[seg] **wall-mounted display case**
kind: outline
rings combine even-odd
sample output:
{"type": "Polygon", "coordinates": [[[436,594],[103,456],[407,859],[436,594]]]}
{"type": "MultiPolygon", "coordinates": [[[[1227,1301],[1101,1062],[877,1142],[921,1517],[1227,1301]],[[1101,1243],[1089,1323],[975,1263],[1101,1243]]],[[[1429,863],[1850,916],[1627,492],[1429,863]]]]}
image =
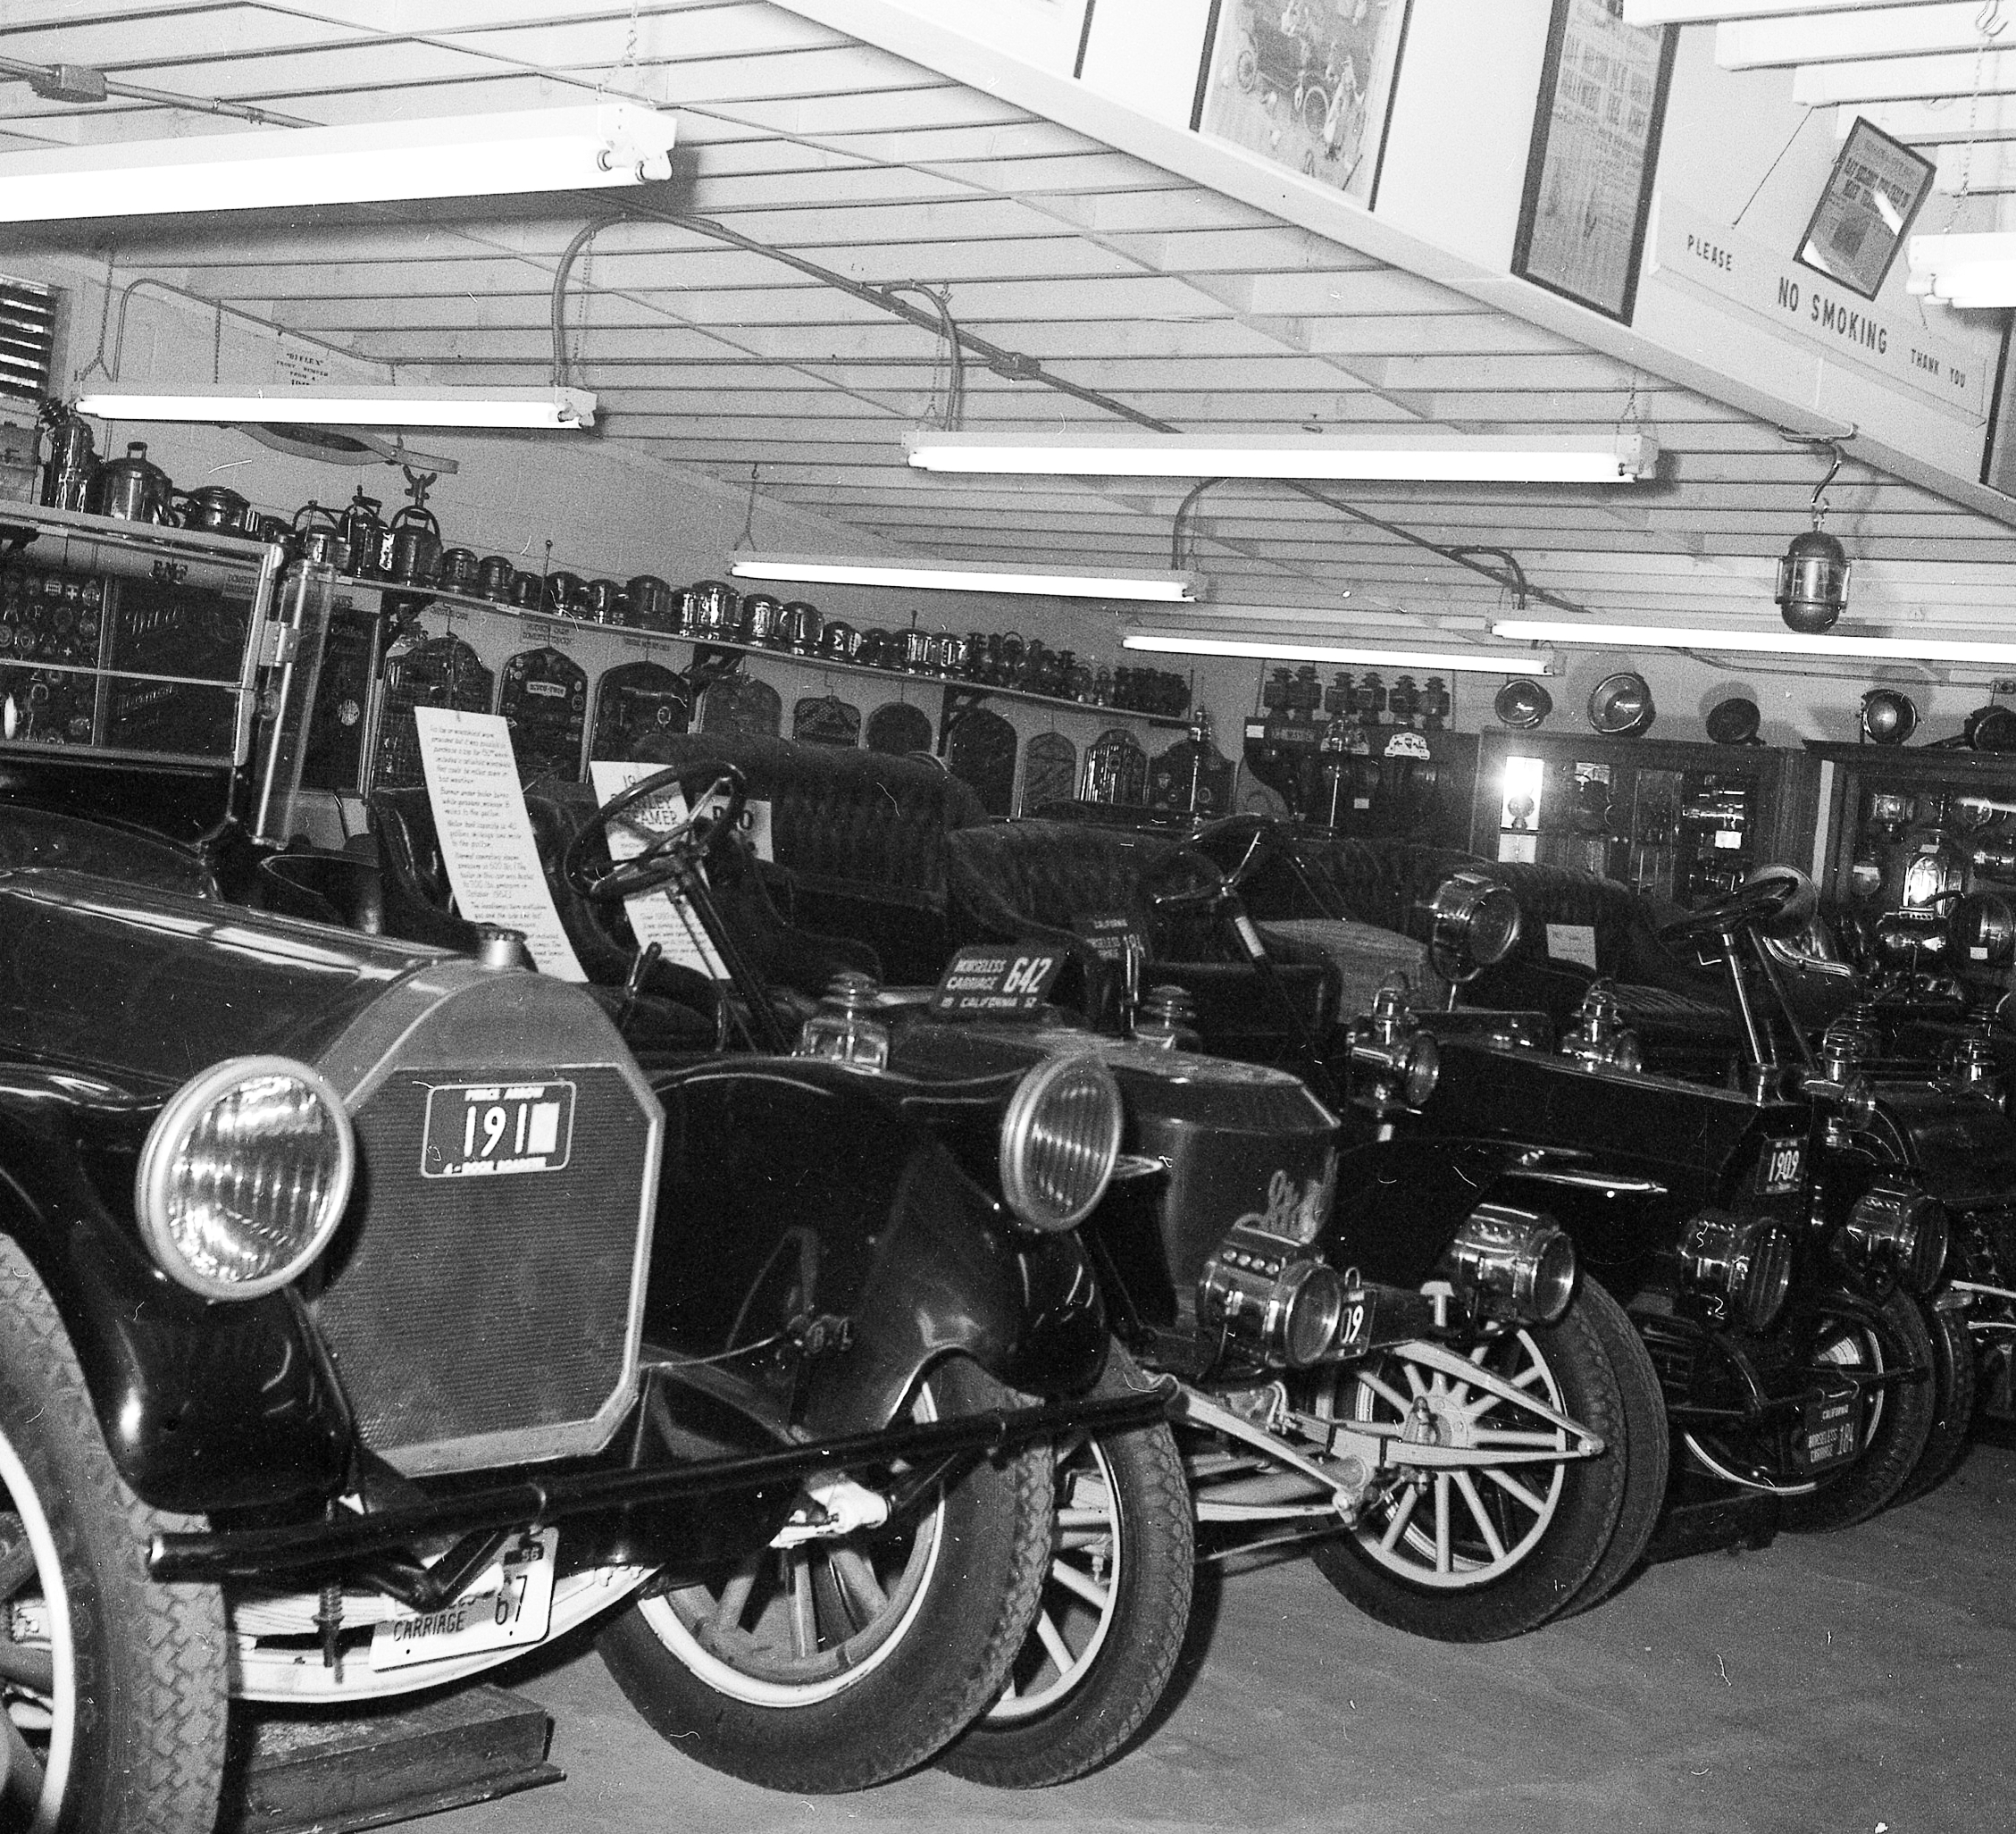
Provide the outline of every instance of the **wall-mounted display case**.
{"type": "Polygon", "coordinates": [[[1813,743],[1806,749],[1815,761],[1830,766],[1823,891],[1870,920],[1887,933],[1892,953],[1911,945],[1914,923],[1925,931],[1911,952],[1937,954],[1944,945],[1945,919],[1956,896],[1980,889],[2016,900],[2016,756],[1941,746],[1886,747],[1813,743]]]}
{"type": "Polygon", "coordinates": [[[280,548],[249,540],[24,505],[0,508],[0,748],[5,780],[26,798],[43,788],[80,811],[145,820],[159,832],[197,838],[230,817],[255,836],[283,842],[290,826],[306,728],[329,617],[331,573],[325,567],[284,568],[280,548]]]}
{"type": "Polygon", "coordinates": [[[1691,909],[1727,897],[1756,866],[1770,862],[1808,866],[1812,858],[1817,775],[1803,755],[1770,748],[1503,730],[1481,735],[1469,840],[1471,850],[1491,858],[1585,869],[1691,909]]]}

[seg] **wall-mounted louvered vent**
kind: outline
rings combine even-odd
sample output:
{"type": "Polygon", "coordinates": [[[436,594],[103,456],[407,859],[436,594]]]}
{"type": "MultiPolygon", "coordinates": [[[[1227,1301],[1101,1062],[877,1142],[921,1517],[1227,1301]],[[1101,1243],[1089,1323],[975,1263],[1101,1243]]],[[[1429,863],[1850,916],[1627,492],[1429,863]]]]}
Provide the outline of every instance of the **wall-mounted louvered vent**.
{"type": "Polygon", "coordinates": [[[0,274],[0,417],[18,418],[17,407],[31,414],[49,394],[55,331],[57,295],[51,289],[0,274]]]}

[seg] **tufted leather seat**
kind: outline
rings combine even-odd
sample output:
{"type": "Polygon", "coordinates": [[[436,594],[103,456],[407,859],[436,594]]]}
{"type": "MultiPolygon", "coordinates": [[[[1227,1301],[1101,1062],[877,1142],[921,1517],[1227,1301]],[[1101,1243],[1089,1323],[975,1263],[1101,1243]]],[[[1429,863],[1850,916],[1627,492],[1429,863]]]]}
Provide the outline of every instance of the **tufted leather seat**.
{"type": "MultiPolygon", "coordinates": [[[[1219,925],[1200,920],[1166,925],[1150,899],[1150,891],[1209,884],[1214,875],[1203,861],[1175,836],[1106,829],[1072,822],[1027,821],[958,830],[945,838],[953,930],[961,942],[1038,936],[1068,948],[1085,973],[1085,1012],[1100,1023],[1117,1016],[1117,980],[1072,927],[1079,919],[1124,914],[1152,947],[1144,982],[1180,984],[1192,993],[1207,1044],[1229,1055],[1272,1060],[1291,1049],[1284,1017],[1251,965],[1229,947],[1219,925]]],[[[1313,1033],[1319,1036],[1337,1012],[1341,977],[1324,950],[1291,942],[1276,950],[1275,983],[1313,1033]]]]}
{"type": "Polygon", "coordinates": [[[951,946],[945,836],[990,820],[974,791],[932,760],[748,736],[657,734],[640,746],[639,757],[657,764],[684,764],[715,756],[734,764],[746,774],[751,798],[770,803],[773,858],[788,874],[785,914],[816,932],[871,940],[892,984],[933,982],[951,946]]]}

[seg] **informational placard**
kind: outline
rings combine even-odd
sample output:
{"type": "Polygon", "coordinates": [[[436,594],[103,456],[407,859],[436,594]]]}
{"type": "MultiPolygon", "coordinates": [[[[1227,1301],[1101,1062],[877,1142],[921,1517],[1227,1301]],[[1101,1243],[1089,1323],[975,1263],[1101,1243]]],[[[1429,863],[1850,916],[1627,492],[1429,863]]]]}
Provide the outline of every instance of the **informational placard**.
{"type": "Polygon", "coordinates": [[[1632,26],[1608,0],[1554,0],[1511,267],[1514,273],[1625,323],[1631,321],[1652,184],[1677,33],[1667,28],[1632,26]]]}
{"type": "Polygon", "coordinates": [[[1595,931],[1594,925],[1549,923],[1545,926],[1548,958],[1553,960],[1577,963],[1593,970],[1598,967],[1595,931]]]}
{"type": "Polygon", "coordinates": [[[588,979],[565,932],[540,865],[505,719],[494,715],[421,706],[413,710],[436,827],[459,911],[467,919],[523,931],[534,963],[542,972],[578,983],[588,979]]]}
{"type": "MultiPolygon", "coordinates": [[[[689,902],[672,885],[625,898],[625,910],[640,945],[658,944],[665,959],[721,981],[728,978],[727,969],[689,902]]],[[[675,785],[632,807],[619,822],[611,825],[606,834],[611,857],[618,862],[636,858],[649,844],[648,835],[665,833],[689,817],[686,800],[675,785]]],[[[594,760],[589,767],[598,801],[605,806],[664,767],[648,762],[594,760]]]]}
{"type": "Polygon", "coordinates": [[[967,945],[958,950],[942,975],[929,1010],[941,1017],[1001,1017],[1033,1011],[1042,1004],[1065,960],[1061,951],[987,945],[967,945]]]}
{"type": "Polygon", "coordinates": [[[1799,248],[1799,262],[1869,299],[1876,298],[1904,237],[1931,187],[1935,172],[1933,162],[1859,117],[1845,140],[1799,248]]]}

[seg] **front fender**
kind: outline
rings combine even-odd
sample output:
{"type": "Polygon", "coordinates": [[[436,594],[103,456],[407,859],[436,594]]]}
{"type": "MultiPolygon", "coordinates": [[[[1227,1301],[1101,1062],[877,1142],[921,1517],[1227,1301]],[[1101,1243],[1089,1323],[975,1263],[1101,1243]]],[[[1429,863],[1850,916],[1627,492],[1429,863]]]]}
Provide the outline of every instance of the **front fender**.
{"type": "Polygon", "coordinates": [[[1337,1198],[1318,1243],[1334,1267],[1355,1267],[1368,1279],[1414,1288],[1431,1276],[1455,1232],[1520,1156],[1520,1148],[1489,1143],[1401,1138],[1356,1148],[1340,1164],[1337,1198]]]}
{"type": "Polygon", "coordinates": [[[1020,1228],[925,1127],[900,1110],[898,1085],[813,1059],[737,1059],[659,1079],[668,1126],[644,1327],[648,1353],[735,1361],[743,1376],[769,1384],[793,1427],[818,1435],[886,1426],[929,1366],[948,1354],[966,1354],[1007,1386],[1049,1398],[1078,1393],[1096,1380],[1106,1350],[1105,1316],[1089,1262],[1074,1235],[1036,1235],[1020,1228]]]}
{"type": "Polygon", "coordinates": [[[298,1297],[286,1290],[248,1302],[208,1302],[174,1283],[150,1260],[130,1226],[113,1213],[103,1193],[116,1183],[130,1184],[133,1161],[153,1110],[96,1100],[79,1077],[10,1068],[0,1071],[0,1229],[17,1244],[48,1291],[79,1361],[111,1459],[140,1500],[162,1510],[193,1515],[337,1494],[347,1472],[354,1436],[348,1408],[298,1297]]]}

